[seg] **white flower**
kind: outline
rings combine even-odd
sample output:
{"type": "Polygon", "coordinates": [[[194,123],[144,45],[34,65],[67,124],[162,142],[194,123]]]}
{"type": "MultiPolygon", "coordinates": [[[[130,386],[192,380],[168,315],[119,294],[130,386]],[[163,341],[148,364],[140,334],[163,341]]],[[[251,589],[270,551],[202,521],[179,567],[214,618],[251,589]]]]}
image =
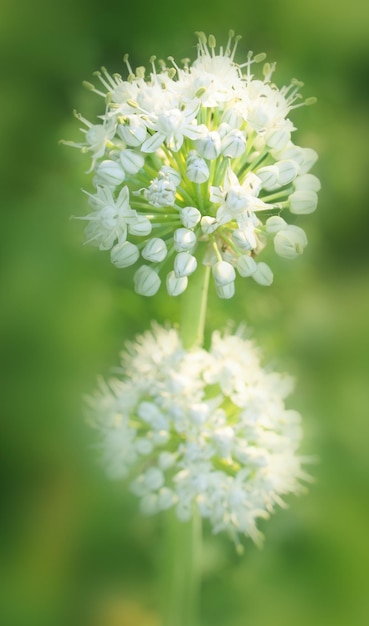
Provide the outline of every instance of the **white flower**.
{"type": "Polygon", "coordinates": [[[119,136],[128,146],[137,147],[141,145],[145,141],[147,134],[147,130],[146,126],[144,122],[141,118],[136,115],[130,115],[125,117],[123,123],[118,125],[117,130],[119,136]]]}
{"type": "Polygon", "coordinates": [[[255,542],[260,540],[257,522],[259,518],[268,517],[277,504],[281,504],[285,495],[300,491],[300,481],[306,477],[298,451],[302,435],[299,414],[285,407],[285,399],[292,387],[290,377],[261,368],[259,352],[251,341],[244,339],[241,334],[224,335],[214,332],[209,350],[198,348],[187,351],[183,349],[177,331],[153,325],[152,329],[128,345],[122,355],[123,380],[113,380],[103,385],[91,404],[93,422],[99,432],[102,462],[111,478],[131,477],[131,489],[140,499],[142,512],[150,514],[174,507],[179,520],[189,519],[194,506],[208,520],[214,532],[227,531],[237,544],[241,535],[250,536],[255,542]],[[144,454],[145,466],[140,460],[144,454]]]}
{"type": "Polygon", "coordinates": [[[148,153],[155,152],[162,144],[165,140],[167,147],[176,152],[181,148],[185,137],[195,140],[202,136],[207,130],[205,125],[199,125],[194,121],[199,107],[198,102],[194,101],[182,109],[176,108],[170,109],[157,115],[151,115],[146,122],[147,127],[156,132],[142,144],[142,151],[148,153]]]}
{"type": "MultiPolygon", "coordinates": [[[[177,276],[174,267],[175,253],[188,252],[209,266],[223,261],[237,269],[239,258],[252,252],[257,269],[250,274],[242,259],[238,274],[251,277],[261,284],[270,285],[272,274],[263,261],[259,262],[264,248],[271,244],[280,255],[282,234],[275,239],[275,228],[269,220],[274,217],[284,219],[285,230],[292,236],[284,214],[289,210],[296,215],[314,212],[321,183],[310,171],[318,156],[313,149],[299,146],[291,139],[296,130],[290,117],[296,107],[312,103],[312,99],[302,101],[299,91],[302,84],[295,80],[279,89],[274,81],[275,64],[267,63],[257,71],[266,55],[249,53],[240,63],[236,59],[238,37],[231,31],[224,46],[217,46],[214,36],[198,32],[197,58],[191,63],[187,58],[180,67],[171,56],[167,63],[150,59],[150,72],[141,67],[134,72],[126,55],[127,79],[111,74],[104,68],[96,74],[101,86],[87,85],[88,89],[104,99],[98,124],[93,124],[76,113],[83,126],[84,142],[67,142],[92,156],[92,183],[97,190],[89,195],[94,210],[83,218],[88,221],[85,240],[105,251],[127,241],[142,252],[140,261],[157,275],[156,285],[160,284],[160,275],[171,276],[165,281],[169,294],[176,295],[187,286],[186,276],[177,276]],[[155,253],[158,238],[165,242],[166,252],[155,253]]],[[[116,249],[111,256],[113,263],[123,267],[137,255],[128,245],[116,249]]],[[[235,281],[220,286],[215,280],[215,289],[221,298],[230,298],[235,289],[235,281]]]]}
{"type": "Polygon", "coordinates": [[[117,239],[121,243],[126,240],[128,228],[131,228],[137,221],[137,213],[130,207],[129,200],[129,193],[127,187],[123,187],[116,200],[114,198],[111,189],[107,187],[98,187],[95,194],[89,194],[89,202],[94,211],[82,219],[90,220],[86,228],[86,240],[104,250],[109,250],[117,239]]]}

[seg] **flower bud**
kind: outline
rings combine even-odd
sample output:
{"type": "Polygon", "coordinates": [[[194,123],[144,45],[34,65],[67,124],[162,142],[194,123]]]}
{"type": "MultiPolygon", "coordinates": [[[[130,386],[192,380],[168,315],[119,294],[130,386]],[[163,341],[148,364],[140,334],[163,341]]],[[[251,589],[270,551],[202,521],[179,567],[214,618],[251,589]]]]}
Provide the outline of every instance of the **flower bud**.
{"type": "Polygon", "coordinates": [[[232,235],[232,239],[235,245],[243,250],[252,250],[256,248],[257,242],[253,227],[250,225],[242,229],[235,229],[232,235]]]}
{"type": "Polygon", "coordinates": [[[145,296],[152,296],[156,294],[160,286],[161,281],[157,273],[153,269],[146,265],[142,265],[134,274],[134,285],[136,293],[145,296]]]}
{"type": "Polygon", "coordinates": [[[270,286],[273,281],[273,274],[271,270],[267,264],[263,262],[257,264],[256,271],[252,273],[252,278],[261,285],[266,286],[270,286]]]}
{"type": "Polygon", "coordinates": [[[202,183],[206,182],[209,177],[209,169],[204,159],[198,156],[190,156],[187,160],[187,165],[186,174],[188,178],[191,182],[202,183]]]}
{"type": "Polygon", "coordinates": [[[209,160],[217,158],[220,154],[221,150],[221,140],[219,135],[217,131],[211,131],[206,135],[195,142],[196,147],[198,152],[200,156],[209,160]]]}
{"type": "Polygon", "coordinates": [[[208,235],[214,232],[218,227],[218,222],[215,217],[207,216],[203,216],[201,220],[201,226],[202,230],[205,235],[208,235]]]}
{"type": "Polygon", "coordinates": [[[139,257],[139,251],[137,246],[127,241],[122,242],[124,243],[119,243],[114,246],[111,250],[111,261],[116,267],[120,268],[124,268],[132,265],[136,262],[139,257]]]}
{"type": "Polygon", "coordinates": [[[144,164],[144,158],[142,154],[131,149],[127,149],[120,152],[120,160],[124,170],[128,174],[133,175],[139,172],[142,168],[144,164]]]}
{"type": "Polygon", "coordinates": [[[316,176],[312,174],[307,173],[297,177],[294,182],[294,186],[296,190],[311,191],[317,192],[321,189],[321,185],[320,181],[316,176]]]}
{"type": "Polygon", "coordinates": [[[236,158],[241,156],[245,152],[246,148],[246,139],[244,133],[241,131],[237,129],[233,130],[224,137],[221,144],[222,152],[225,157],[236,158]]]}
{"type": "Polygon", "coordinates": [[[251,256],[247,255],[241,255],[237,261],[237,269],[239,273],[242,277],[248,277],[252,275],[257,269],[257,264],[251,256]]]}
{"type": "Polygon", "coordinates": [[[243,118],[239,110],[235,106],[231,106],[225,110],[220,121],[227,124],[233,128],[239,128],[243,122],[243,118]]]}
{"type": "Polygon", "coordinates": [[[187,252],[181,252],[176,255],[174,262],[174,272],[176,277],[185,277],[191,274],[196,270],[197,266],[197,261],[195,257],[187,252]]]}
{"type": "Polygon", "coordinates": [[[291,259],[295,258],[302,253],[308,242],[307,241],[306,235],[303,229],[293,225],[289,225],[287,229],[278,231],[275,236],[274,241],[274,248],[276,253],[280,256],[291,259]]]}
{"type": "Polygon", "coordinates": [[[132,115],[127,118],[124,124],[118,125],[118,134],[123,141],[128,145],[134,147],[138,147],[145,141],[147,133],[147,129],[145,124],[141,118],[136,115],[132,115]]]}
{"type": "Polygon", "coordinates": [[[286,185],[290,183],[295,179],[299,172],[300,168],[296,162],[292,160],[285,160],[277,162],[276,166],[278,170],[278,181],[280,186],[286,185]]]}
{"type": "Polygon", "coordinates": [[[270,191],[279,187],[279,171],[276,165],[272,165],[270,166],[266,166],[261,168],[257,170],[257,174],[258,178],[262,181],[262,186],[265,190],[270,191]]]}
{"type": "Polygon", "coordinates": [[[148,241],[141,253],[143,258],[148,261],[155,262],[160,262],[164,260],[167,254],[167,248],[165,243],[162,239],[154,237],[148,241]]]}
{"type": "Polygon", "coordinates": [[[193,207],[185,207],[180,210],[180,218],[184,227],[188,229],[193,228],[198,224],[201,218],[201,213],[197,208],[193,207]]]}
{"type": "Polygon", "coordinates": [[[270,148],[278,151],[283,150],[290,140],[291,136],[291,128],[289,124],[285,124],[282,128],[269,132],[266,137],[266,143],[268,146],[270,148]]]}
{"type": "Polygon", "coordinates": [[[100,181],[109,186],[113,186],[114,187],[122,183],[125,177],[125,174],[121,166],[118,162],[110,160],[105,160],[101,162],[96,171],[96,181],[101,182],[100,181]]]}
{"type": "Polygon", "coordinates": [[[304,161],[304,149],[301,147],[291,143],[282,150],[280,151],[274,151],[272,155],[277,161],[286,160],[291,160],[296,162],[300,167],[304,161]]]}
{"type": "Polygon", "coordinates": [[[174,245],[174,249],[178,252],[188,251],[192,250],[196,242],[196,236],[194,232],[186,228],[178,228],[174,233],[173,239],[174,245]]]}
{"type": "Polygon", "coordinates": [[[234,267],[229,263],[225,261],[217,261],[212,267],[212,271],[215,282],[217,286],[223,286],[233,282],[235,279],[236,275],[234,267]]]}
{"type": "Polygon", "coordinates": [[[222,298],[223,299],[228,299],[232,298],[235,292],[235,286],[234,282],[230,282],[225,285],[220,285],[216,283],[216,290],[218,297],[222,298]]]}
{"type": "Polygon", "coordinates": [[[150,221],[146,217],[138,215],[133,223],[128,225],[129,234],[137,236],[146,236],[150,234],[152,229],[152,225],[150,221]]]}
{"type": "Polygon", "coordinates": [[[235,130],[228,124],[223,122],[218,126],[217,131],[221,140],[233,130],[235,130]]]}
{"type": "Polygon", "coordinates": [[[170,271],[167,276],[166,283],[167,290],[169,295],[173,296],[177,296],[184,292],[188,284],[188,280],[187,276],[176,276],[175,271],[170,271]]]}
{"type": "Polygon", "coordinates": [[[273,216],[269,218],[268,218],[266,222],[266,231],[269,233],[275,233],[281,230],[286,228],[288,225],[286,221],[282,218],[279,216],[273,216]]]}
{"type": "Polygon", "coordinates": [[[164,178],[168,180],[172,183],[177,187],[180,183],[181,181],[181,177],[179,173],[173,168],[169,166],[163,166],[160,170],[158,174],[159,179],[160,178],[164,178]]]}
{"type": "Polygon", "coordinates": [[[316,192],[308,190],[298,190],[290,195],[289,200],[289,207],[291,212],[297,214],[308,214],[314,212],[317,206],[318,201],[318,197],[316,192]]]}
{"type": "Polygon", "coordinates": [[[300,173],[303,174],[307,173],[313,166],[316,162],[318,158],[318,155],[316,151],[310,148],[302,148],[303,152],[303,161],[300,167],[300,173]]]}

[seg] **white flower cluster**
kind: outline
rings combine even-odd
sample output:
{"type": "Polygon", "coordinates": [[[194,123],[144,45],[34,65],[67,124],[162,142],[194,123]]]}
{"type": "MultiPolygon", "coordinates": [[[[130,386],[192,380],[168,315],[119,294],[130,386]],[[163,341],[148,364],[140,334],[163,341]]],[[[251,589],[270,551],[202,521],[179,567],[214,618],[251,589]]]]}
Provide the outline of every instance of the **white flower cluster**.
{"type": "Polygon", "coordinates": [[[80,115],[76,114],[85,127],[83,143],[65,142],[91,154],[95,192],[88,194],[92,211],[87,215],[86,241],[104,250],[110,250],[112,262],[120,269],[142,260],[134,276],[135,289],[139,294],[150,296],[157,292],[161,283],[160,270],[165,267],[167,292],[175,297],[186,289],[189,277],[196,269],[198,260],[212,266],[217,293],[222,299],[233,296],[236,271],[243,277],[250,276],[262,285],[270,285],[274,277],[267,263],[255,261],[269,239],[273,240],[276,253],[289,259],[300,255],[307,243],[306,235],[300,227],[288,224],[279,214],[285,208],[294,214],[306,214],[315,211],[320,181],[309,172],[318,157],[314,150],[297,146],[291,140],[294,127],[288,116],[292,109],[315,100],[300,101],[300,83],[294,79],[289,86],[279,89],[270,81],[276,64],[264,64],[260,79],[254,76],[254,66],[266,57],[249,53],[244,64],[234,60],[238,39],[231,31],[226,47],[216,51],[215,37],[198,33],[198,55],[195,61],[184,60],[180,68],[170,56],[169,65],[152,57],[150,75],[145,77],[145,68],[139,66],[134,73],[126,56],[128,75],[126,81],[118,74],[110,75],[105,68],[96,73],[102,87],[84,83],[89,89],[104,98],[107,107],[98,124],[92,124],[80,115]]]}
{"type": "Polygon", "coordinates": [[[257,542],[262,537],[256,525],[257,518],[267,518],[276,504],[283,504],[282,496],[299,490],[299,480],[306,478],[301,466],[302,458],[296,453],[302,436],[299,412],[285,408],[285,400],[292,388],[292,378],[261,368],[258,350],[250,340],[245,340],[241,333],[223,336],[218,332],[213,332],[210,350],[198,348],[187,351],[183,348],[177,330],[153,326],[152,330],[136,338],[136,342],[128,344],[122,355],[122,378],[101,383],[99,392],[91,401],[92,421],[101,438],[102,462],[111,478],[118,479],[135,475],[130,488],[140,498],[142,511],[151,514],[174,507],[179,520],[188,521],[196,507],[202,517],[209,520],[214,532],[227,531],[238,544],[240,535],[247,535],[257,542]]]}

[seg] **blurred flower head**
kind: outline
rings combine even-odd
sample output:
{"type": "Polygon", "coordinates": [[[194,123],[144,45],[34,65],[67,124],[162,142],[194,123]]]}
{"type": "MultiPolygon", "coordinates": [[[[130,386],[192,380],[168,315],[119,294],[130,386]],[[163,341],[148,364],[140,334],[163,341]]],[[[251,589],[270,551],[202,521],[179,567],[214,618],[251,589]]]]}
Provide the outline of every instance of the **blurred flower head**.
{"type": "Polygon", "coordinates": [[[140,498],[142,513],[151,514],[174,507],[179,520],[189,520],[195,507],[202,517],[208,519],[214,532],[225,531],[239,544],[239,535],[247,535],[259,543],[261,536],[256,524],[258,518],[267,518],[277,504],[283,504],[283,496],[300,490],[300,479],[307,478],[301,466],[302,459],[297,452],[302,436],[299,412],[285,408],[285,399],[291,391],[293,383],[290,377],[261,367],[259,351],[251,341],[243,338],[241,331],[233,335],[214,332],[209,350],[198,348],[185,351],[176,330],[153,325],[152,329],[127,345],[122,355],[121,377],[100,384],[99,392],[90,400],[92,425],[98,430],[102,463],[112,479],[130,478],[131,489],[140,498]]]}
{"type": "Polygon", "coordinates": [[[119,269],[138,263],[133,285],[138,293],[149,296],[157,292],[164,276],[168,293],[175,296],[186,290],[189,276],[196,271],[198,261],[212,266],[217,293],[222,299],[233,296],[236,273],[244,277],[250,276],[262,285],[270,285],[274,276],[266,263],[256,260],[269,240],[273,240],[276,254],[291,259],[302,253],[308,241],[301,228],[289,224],[279,216],[284,208],[295,214],[305,214],[316,210],[319,180],[309,172],[318,157],[314,150],[297,146],[292,141],[294,126],[288,116],[293,109],[312,102],[312,98],[301,102],[300,83],[295,80],[279,90],[271,80],[276,65],[267,63],[259,67],[266,56],[249,53],[242,63],[235,61],[238,38],[231,32],[226,46],[217,49],[214,37],[198,33],[197,59],[192,63],[186,58],[180,67],[171,56],[168,64],[152,56],[149,73],[142,66],[133,71],[126,55],[127,78],[109,74],[105,68],[96,73],[100,86],[85,83],[90,90],[104,98],[105,109],[96,125],[76,113],[83,126],[84,139],[81,143],[65,142],[91,155],[94,192],[88,193],[91,212],[81,219],[87,220],[86,242],[110,252],[112,261],[119,269]]]}

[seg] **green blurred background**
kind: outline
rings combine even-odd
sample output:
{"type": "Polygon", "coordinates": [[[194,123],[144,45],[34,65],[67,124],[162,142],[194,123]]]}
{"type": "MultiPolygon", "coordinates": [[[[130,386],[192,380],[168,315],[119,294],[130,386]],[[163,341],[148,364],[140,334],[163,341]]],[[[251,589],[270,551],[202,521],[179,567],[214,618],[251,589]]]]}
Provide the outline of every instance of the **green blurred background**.
{"type": "Polygon", "coordinates": [[[320,458],[310,471],[316,478],[307,495],[290,499],[290,509],[278,511],[263,527],[267,538],[263,551],[246,541],[244,557],[238,557],[228,538],[205,533],[202,626],[331,626],[362,626],[369,622],[369,494],[368,411],[369,295],[368,285],[369,185],[368,150],[369,133],[369,4],[364,0],[339,3],[335,0],[191,1],[176,5],[166,0],[101,4],[96,0],[33,1],[3,0],[0,11],[1,91],[0,117],[2,194],[1,237],[1,377],[1,511],[0,622],[6,626],[160,626],[160,575],[164,528],[162,518],[144,519],[137,513],[137,504],[121,484],[108,483],[97,466],[91,435],[83,422],[83,393],[93,390],[97,372],[106,375],[116,363],[123,340],[148,327],[151,319],[178,319],[178,302],[161,296],[148,301],[132,293],[130,274],[111,267],[108,255],[81,245],[84,227],[68,218],[87,209],[81,189],[88,164],[77,151],[58,145],[59,138],[79,140],[78,123],[72,116],[73,107],[91,117],[102,103],[80,86],[104,63],[111,71],[122,71],[122,55],[128,51],[133,66],[145,64],[151,55],[195,58],[195,30],[213,32],[222,44],[230,27],[243,36],[237,57],[251,49],[277,61],[276,83],[281,86],[294,76],[305,81],[304,96],[317,95],[317,106],[295,110],[296,142],[316,149],[321,157],[314,171],[323,184],[318,213],[299,220],[311,241],[302,259],[292,263],[274,260],[275,284],[267,290],[246,280],[239,283],[235,299],[220,304],[211,293],[209,329],[223,326],[229,318],[248,322],[268,358],[280,369],[295,373],[299,384],[291,404],[303,413],[306,436],[303,450],[320,458]]]}

